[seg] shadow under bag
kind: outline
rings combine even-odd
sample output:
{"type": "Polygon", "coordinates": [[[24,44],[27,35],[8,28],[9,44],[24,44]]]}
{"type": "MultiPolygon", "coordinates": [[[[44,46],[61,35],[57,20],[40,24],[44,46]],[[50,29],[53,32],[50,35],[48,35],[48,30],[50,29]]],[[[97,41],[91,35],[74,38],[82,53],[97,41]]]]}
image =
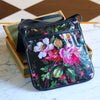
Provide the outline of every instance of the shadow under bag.
{"type": "Polygon", "coordinates": [[[27,56],[28,66],[29,66],[30,74],[33,86],[37,89],[40,90],[47,90],[65,86],[67,86],[83,82],[87,81],[93,78],[94,72],[93,66],[87,49],[86,44],[84,40],[82,32],[78,18],[75,18],[80,15],[78,14],[77,14],[67,18],[69,19],[53,22],[47,22],[40,19],[32,20],[28,19],[26,20],[22,20],[19,26],[18,31],[19,29],[18,38],[17,51],[24,52],[24,47],[27,56]]]}

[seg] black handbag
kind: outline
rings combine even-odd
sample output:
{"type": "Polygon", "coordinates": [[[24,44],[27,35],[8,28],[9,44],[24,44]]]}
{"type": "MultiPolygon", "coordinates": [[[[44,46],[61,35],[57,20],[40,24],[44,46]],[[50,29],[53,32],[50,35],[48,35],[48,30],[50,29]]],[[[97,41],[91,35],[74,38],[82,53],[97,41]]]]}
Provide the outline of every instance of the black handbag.
{"type": "Polygon", "coordinates": [[[75,84],[84,82],[89,80],[93,78],[94,72],[93,66],[85,43],[80,25],[80,23],[78,20],[77,16],[80,16],[80,17],[82,21],[82,17],[79,14],[76,14],[72,16],[65,20],[61,20],[53,22],[48,22],[44,21],[40,18],[41,19],[32,20],[28,19],[26,20],[22,20],[18,28],[19,31],[18,36],[17,51],[20,52],[25,52],[27,56],[28,66],[29,66],[30,74],[33,86],[37,89],[40,90],[47,90],[65,86],[67,86],[75,84]]]}

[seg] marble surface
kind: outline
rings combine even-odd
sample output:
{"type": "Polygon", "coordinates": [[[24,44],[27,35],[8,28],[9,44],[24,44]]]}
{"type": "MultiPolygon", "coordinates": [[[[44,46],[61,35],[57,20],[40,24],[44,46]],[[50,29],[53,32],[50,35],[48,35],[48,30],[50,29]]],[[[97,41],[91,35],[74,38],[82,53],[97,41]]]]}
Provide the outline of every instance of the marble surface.
{"type": "Polygon", "coordinates": [[[92,49],[93,51],[93,59],[92,59],[94,67],[95,73],[95,75],[93,79],[87,82],[80,84],[75,85],[62,88],[54,89],[55,90],[43,91],[39,91],[35,89],[32,85],[31,80],[30,78],[23,78],[16,66],[9,54],[6,48],[5,43],[5,39],[4,39],[6,35],[4,31],[1,24],[0,27],[0,100],[100,100],[100,24],[81,24],[83,31],[86,42],[92,49]]]}

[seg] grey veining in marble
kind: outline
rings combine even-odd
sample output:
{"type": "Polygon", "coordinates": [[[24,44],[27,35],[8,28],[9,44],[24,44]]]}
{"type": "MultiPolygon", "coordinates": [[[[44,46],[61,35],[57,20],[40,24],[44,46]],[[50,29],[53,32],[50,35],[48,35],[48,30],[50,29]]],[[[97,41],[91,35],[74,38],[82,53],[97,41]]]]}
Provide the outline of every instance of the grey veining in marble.
{"type": "MultiPolygon", "coordinates": [[[[100,60],[100,24],[96,25],[90,24],[83,24],[80,26],[82,26],[84,37],[85,39],[87,44],[92,48],[93,52],[93,63],[95,71],[95,75],[93,79],[87,82],[80,84],[66,87],[62,88],[60,88],[48,91],[38,91],[34,88],[33,87],[30,78],[23,78],[16,66],[9,54],[6,48],[5,43],[5,39],[3,38],[7,35],[0,34],[0,39],[4,40],[2,41],[4,42],[0,43],[0,100],[100,100],[100,62],[99,64],[100,60]]],[[[1,27],[0,29],[3,33],[4,32],[1,27]]]]}

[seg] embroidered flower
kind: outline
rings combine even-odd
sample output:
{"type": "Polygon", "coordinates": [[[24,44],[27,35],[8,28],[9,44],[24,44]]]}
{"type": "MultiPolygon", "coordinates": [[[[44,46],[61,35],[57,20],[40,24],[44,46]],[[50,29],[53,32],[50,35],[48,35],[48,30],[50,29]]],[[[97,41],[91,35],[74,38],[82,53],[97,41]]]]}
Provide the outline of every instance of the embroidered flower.
{"type": "Polygon", "coordinates": [[[76,83],[75,82],[72,78],[71,81],[72,83],[76,83]]]}
{"type": "Polygon", "coordinates": [[[84,76],[84,72],[82,71],[80,72],[82,76],[84,76]]]}
{"type": "Polygon", "coordinates": [[[67,76],[63,75],[58,78],[64,80],[67,78],[65,77],[67,76]]]}
{"type": "Polygon", "coordinates": [[[44,32],[44,35],[49,34],[46,32],[44,32]]]}
{"type": "Polygon", "coordinates": [[[60,53],[61,58],[63,58],[64,63],[68,64],[68,63],[72,65],[75,63],[78,63],[80,59],[80,52],[78,48],[74,46],[73,45],[69,46],[66,45],[66,48],[61,48],[59,53],[60,53]]]}
{"type": "Polygon", "coordinates": [[[34,74],[33,72],[32,77],[38,78],[36,77],[38,77],[35,72],[34,74]]]}
{"type": "Polygon", "coordinates": [[[49,39],[48,38],[44,38],[42,41],[44,42],[39,42],[38,41],[37,46],[34,47],[34,51],[36,52],[40,52],[38,56],[41,60],[42,58],[45,57],[46,57],[47,53],[47,51],[51,50],[55,47],[54,46],[53,44],[49,44],[49,39]]]}
{"type": "Polygon", "coordinates": [[[53,50],[48,52],[48,56],[44,58],[50,61],[62,62],[60,61],[64,60],[60,57],[59,52],[59,50],[53,49],[53,50]]]}

